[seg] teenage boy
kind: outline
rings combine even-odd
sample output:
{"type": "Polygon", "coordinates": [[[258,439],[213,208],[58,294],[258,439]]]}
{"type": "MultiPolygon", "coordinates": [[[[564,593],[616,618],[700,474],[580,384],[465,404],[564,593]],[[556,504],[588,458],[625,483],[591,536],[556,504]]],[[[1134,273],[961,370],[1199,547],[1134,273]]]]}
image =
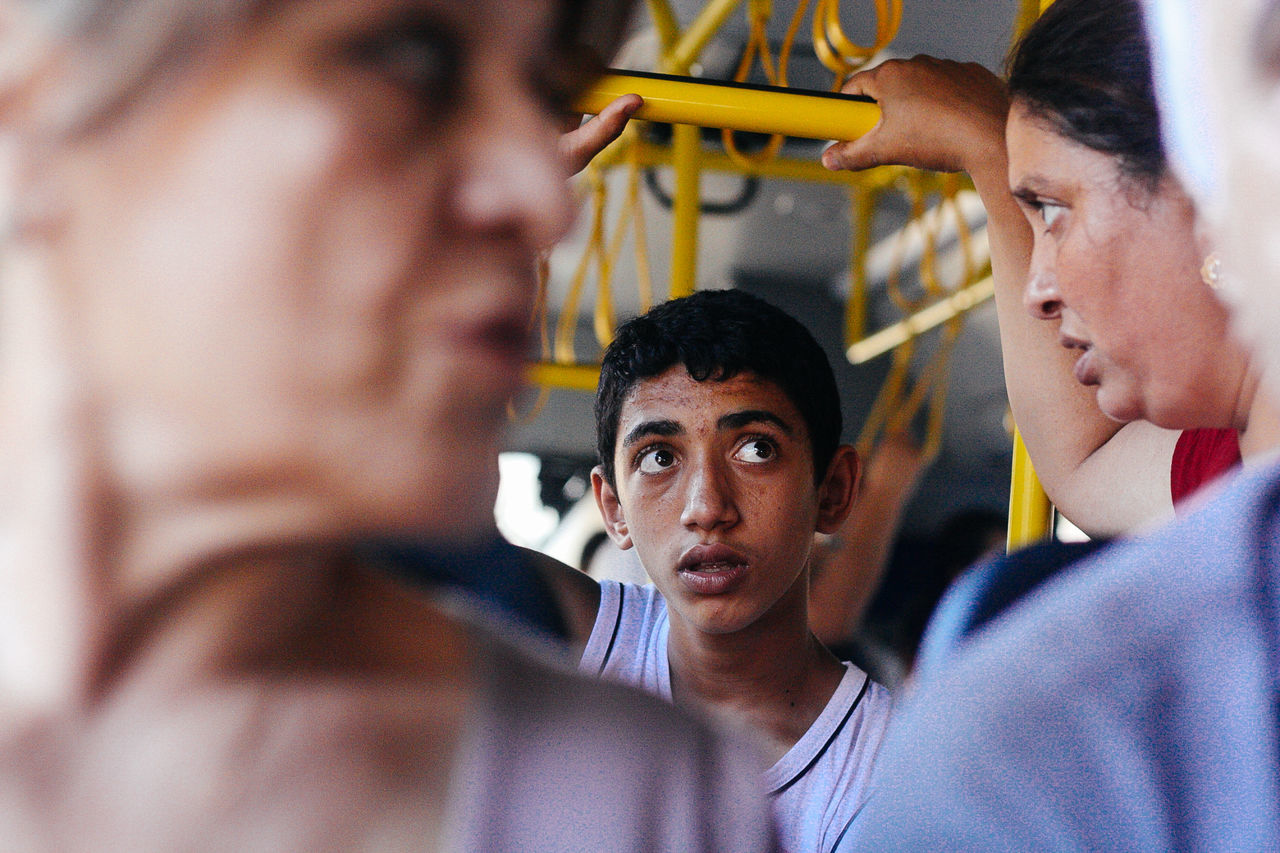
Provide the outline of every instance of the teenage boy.
{"type": "Polygon", "coordinates": [[[816,532],[833,532],[848,514],[856,492],[859,464],[853,448],[839,444],[842,423],[835,380],[824,352],[800,323],[771,305],[739,291],[706,291],[662,305],[622,326],[605,354],[596,404],[599,463],[591,477],[609,537],[622,549],[635,548],[654,583],[641,586],[577,577],[577,603],[593,623],[579,669],[641,686],[683,706],[697,706],[727,715],[761,734],[771,765],[766,774],[784,850],[834,851],[866,799],[868,778],[889,715],[889,693],[851,663],[840,661],[811,634],[807,616],[809,566],[816,532]]]}

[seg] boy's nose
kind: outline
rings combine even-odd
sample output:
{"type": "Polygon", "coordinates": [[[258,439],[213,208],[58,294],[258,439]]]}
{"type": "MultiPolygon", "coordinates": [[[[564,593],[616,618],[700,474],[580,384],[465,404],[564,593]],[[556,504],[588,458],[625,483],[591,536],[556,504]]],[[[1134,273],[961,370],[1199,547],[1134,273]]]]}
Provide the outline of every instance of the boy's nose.
{"type": "Polygon", "coordinates": [[[737,522],[737,512],[733,494],[726,477],[711,466],[704,466],[695,470],[689,478],[681,521],[687,527],[709,530],[737,522]]]}

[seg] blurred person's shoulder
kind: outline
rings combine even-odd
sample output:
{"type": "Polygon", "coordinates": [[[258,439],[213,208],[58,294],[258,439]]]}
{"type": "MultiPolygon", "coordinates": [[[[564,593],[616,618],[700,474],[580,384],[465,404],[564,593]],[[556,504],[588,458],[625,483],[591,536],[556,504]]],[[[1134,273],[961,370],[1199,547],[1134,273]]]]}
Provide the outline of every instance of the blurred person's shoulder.
{"type": "Polygon", "coordinates": [[[754,743],[634,688],[580,676],[533,644],[516,644],[481,628],[476,632],[483,650],[478,700],[461,756],[453,813],[465,822],[456,828],[462,849],[553,851],[568,849],[629,851],[666,850],[749,851],[774,849],[774,832],[760,774],[764,763],[754,743]]]}
{"type": "Polygon", "coordinates": [[[882,843],[973,849],[1004,847],[1030,849],[1275,849],[1280,842],[1280,759],[1275,741],[1280,635],[1280,468],[1238,475],[1189,515],[1134,540],[1112,543],[1051,577],[969,635],[944,661],[923,673],[902,705],[880,757],[877,791],[860,832],[859,849],[875,849],[882,843]]]}

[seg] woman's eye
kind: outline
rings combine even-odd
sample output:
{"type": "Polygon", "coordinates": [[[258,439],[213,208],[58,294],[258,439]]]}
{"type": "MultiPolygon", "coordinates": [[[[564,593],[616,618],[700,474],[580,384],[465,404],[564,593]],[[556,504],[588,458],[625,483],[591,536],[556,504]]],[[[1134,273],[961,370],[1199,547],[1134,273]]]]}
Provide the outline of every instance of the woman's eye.
{"type": "Polygon", "coordinates": [[[644,451],[638,459],[637,468],[641,473],[650,474],[659,473],[670,468],[675,463],[675,455],[669,448],[659,447],[644,451]]]}
{"type": "Polygon", "coordinates": [[[776,448],[772,442],[762,439],[754,439],[743,444],[734,455],[734,459],[749,463],[761,463],[773,459],[776,455],[776,448]]]}
{"type": "Polygon", "coordinates": [[[1046,227],[1052,228],[1055,223],[1064,212],[1064,206],[1052,203],[1042,202],[1040,205],[1040,212],[1046,227]]]}
{"type": "Polygon", "coordinates": [[[386,28],[354,44],[349,52],[353,59],[415,97],[428,102],[441,103],[456,98],[462,60],[459,41],[430,23],[416,21],[386,28]]]}
{"type": "Polygon", "coordinates": [[[573,69],[561,66],[553,66],[532,76],[530,81],[536,97],[554,113],[558,115],[569,111],[573,102],[585,86],[585,77],[573,69]]]}

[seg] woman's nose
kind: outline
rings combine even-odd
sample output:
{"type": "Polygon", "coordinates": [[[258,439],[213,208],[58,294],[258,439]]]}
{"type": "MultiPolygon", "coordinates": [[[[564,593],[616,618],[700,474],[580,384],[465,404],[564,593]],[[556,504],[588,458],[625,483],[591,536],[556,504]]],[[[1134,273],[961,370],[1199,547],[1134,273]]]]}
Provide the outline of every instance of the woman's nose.
{"type": "Polygon", "coordinates": [[[572,222],[574,213],[566,168],[560,159],[557,128],[546,108],[520,86],[520,91],[508,92],[504,98],[483,99],[473,105],[472,118],[465,125],[459,143],[465,153],[459,160],[454,202],[459,219],[474,229],[515,234],[537,249],[548,248],[564,236],[572,222]]]}
{"type": "Polygon", "coordinates": [[[1059,319],[1063,306],[1063,301],[1057,285],[1056,277],[1050,270],[1032,265],[1023,299],[1025,307],[1032,316],[1041,319],[1059,319]]]}

